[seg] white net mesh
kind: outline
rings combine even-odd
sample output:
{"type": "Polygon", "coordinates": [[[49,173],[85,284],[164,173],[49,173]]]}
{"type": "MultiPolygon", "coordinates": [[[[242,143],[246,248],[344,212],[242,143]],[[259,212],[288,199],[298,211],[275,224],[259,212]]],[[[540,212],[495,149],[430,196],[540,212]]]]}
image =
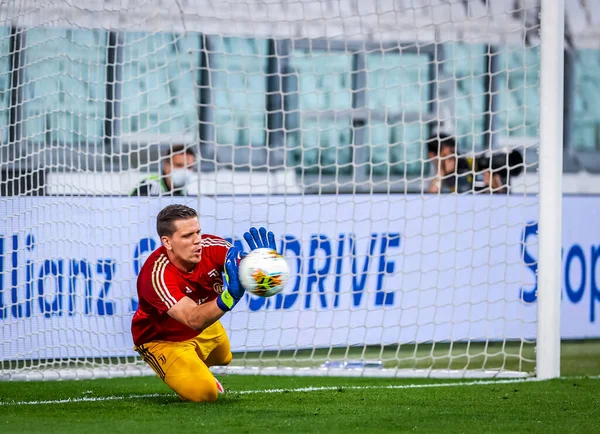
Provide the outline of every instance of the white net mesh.
{"type": "Polygon", "coordinates": [[[520,375],[533,373],[535,328],[535,240],[537,211],[535,166],[539,116],[539,7],[536,1],[428,0],[293,0],[19,1],[0,4],[0,127],[2,175],[0,206],[0,378],[63,376],[67,367],[78,376],[146,372],[131,348],[130,320],[137,303],[136,276],[146,255],[160,244],[154,227],[157,212],[168,203],[183,202],[200,210],[203,231],[238,240],[249,225],[268,225],[280,238],[294,274],[284,294],[268,300],[250,297],[223,319],[235,351],[233,366],[269,373],[277,368],[299,373],[339,372],[379,375],[520,375]]]}

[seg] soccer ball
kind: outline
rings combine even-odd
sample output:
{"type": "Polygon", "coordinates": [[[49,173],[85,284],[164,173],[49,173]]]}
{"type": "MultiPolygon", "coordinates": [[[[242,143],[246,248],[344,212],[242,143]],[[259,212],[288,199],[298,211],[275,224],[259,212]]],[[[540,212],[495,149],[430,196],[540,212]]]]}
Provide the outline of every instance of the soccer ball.
{"type": "Polygon", "coordinates": [[[283,290],[288,279],[289,273],[289,267],[285,258],[274,250],[267,248],[259,248],[250,252],[246,257],[242,259],[239,265],[239,278],[242,285],[245,289],[255,295],[263,297],[270,297],[277,294],[283,290]]]}

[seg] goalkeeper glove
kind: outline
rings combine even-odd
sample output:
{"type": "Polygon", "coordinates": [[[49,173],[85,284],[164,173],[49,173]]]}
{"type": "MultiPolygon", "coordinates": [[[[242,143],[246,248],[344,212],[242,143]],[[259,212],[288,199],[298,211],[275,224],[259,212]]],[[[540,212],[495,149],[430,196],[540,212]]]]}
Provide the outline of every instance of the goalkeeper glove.
{"type": "Polygon", "coordinates": [[[234,307],[244,294],[245,291],[239,280],[238,271],[239,261],[246,255],[235,247],[231,247],[227,252],[225,259],[223,277],[223,291],[216,300],[218,307],[225,312],[229,311],[234,307]]]}
{"type": "Polygon", "coordinates": [[[267,231],[264,227],[260,227],[258,230],[254,227],[251,227],[248,232],[244,233],[244,238],[248,244],[251,251],[260,248],[269,248],[276,251],[276,245],[274,233],[271,231],[267,231]]]}

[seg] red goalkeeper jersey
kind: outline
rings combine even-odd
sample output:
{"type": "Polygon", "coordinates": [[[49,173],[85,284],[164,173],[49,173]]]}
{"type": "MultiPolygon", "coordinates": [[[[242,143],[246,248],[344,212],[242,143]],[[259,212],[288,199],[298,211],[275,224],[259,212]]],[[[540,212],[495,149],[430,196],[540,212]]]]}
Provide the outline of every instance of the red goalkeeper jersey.
{"type": "Polygon", "coordinates": [[[223,291],[222,273],[224,269],[225,256],[231,244],[222,238],[211,235],[203,235],[201,242],[202,251],[200,261],[192,272],[186,272],[179,269],[168,260],[166,247],[162,246],[157,249],[148,257],[139,274],[137,282],[137,289],[139,301],[138,307],[132,319],[132,329],[133,341],[136,346],[155,340],[174,341],[183,341],[194,337],[199,333],[181,323],[168,315],[167,311],[182,298],[187,296],[199,304],[213,300],[223,291]]]}

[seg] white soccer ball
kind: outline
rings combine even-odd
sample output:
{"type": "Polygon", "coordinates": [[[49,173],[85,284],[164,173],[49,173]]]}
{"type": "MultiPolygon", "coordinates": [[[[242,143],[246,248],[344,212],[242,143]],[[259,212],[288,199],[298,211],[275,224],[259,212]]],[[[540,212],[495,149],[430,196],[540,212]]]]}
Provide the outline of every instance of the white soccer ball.
{"type": "Polygon", "coordinates": [[[239,265],[239,278],[242,285],[246,290],[255,295],[263,297],[270,297],[277,294],[283,290],[288,279],[289,273],[289,268],[286,258],[270,248],[259,248],[250,252],[246,257],[242,259],[239,265]]]}

